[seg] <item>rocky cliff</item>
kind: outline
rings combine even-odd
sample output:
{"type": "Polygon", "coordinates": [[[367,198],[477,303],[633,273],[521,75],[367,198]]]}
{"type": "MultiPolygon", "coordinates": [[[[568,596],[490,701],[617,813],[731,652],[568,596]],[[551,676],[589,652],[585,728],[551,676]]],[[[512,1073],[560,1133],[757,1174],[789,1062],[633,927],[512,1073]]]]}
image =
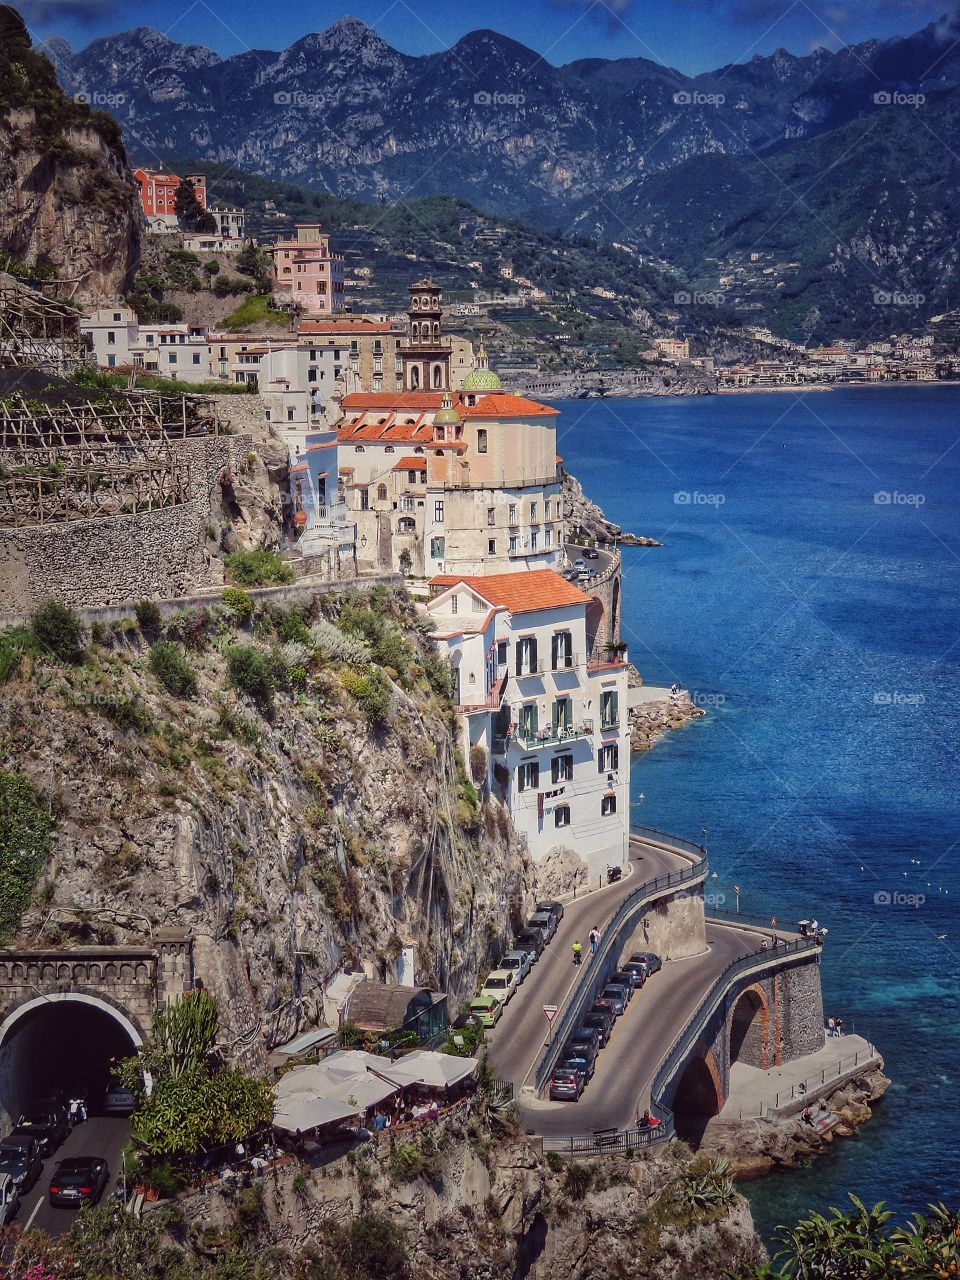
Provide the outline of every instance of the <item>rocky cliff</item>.
{"type": "Polygon", "coordinates": [[[493,800],[481,807],[455,751],[446,670],[436,661],[407,597],[384,590],[314,596],[308,588],[292,587],[282,605],[255,607],[241,592],[219,607],[190,611],[165,625],[125,623],[87,633],[84,659],[61,664],[30,646],[4,645],[0,707],[0,770],[25,775],[57,815],[52,854],[15,935],[21,945],[70,945],[93,941],[144,944],[164,925],[191,932],[197,973],[220,1000],[238,1058],[262,1068],[266,1049],[322,1018],[324,982],[339,971],[364,969],[370,976],[393,979],[404,943],[416,944],[416,982],[449,992],[454,1015],[527,903],[528,870],[505,811],[493,800]]]}
{"type": "Polygon", "coordinates": [[[91,299],[99,295],[113,298],[125,288],[139,259],[141,211],[118,128],[112,118],[64,95],[48,60],[33,51],[22,20],[12,8],[1,6],[0,15],[0,187],[5,195],[0,210],[0,254],[44,274],[70,281],[64,296],[91,299]]]}
{"type": "Polygon", "coordinates": [[[456,1115],[421,1132],[398,1132],[343,1152],[325,1151],[312,1167],[288,1167],[249,1192],[220,1188],[181,1202],[177,1234],[186,1253],[273,1251],[271,1275],[288,1276],[293,1258],[311,1258],[318,1269],[310,1275],[378,1275],[407,1280],[588,1280],[600,1276],[629,1280],[718,1280],[731,1274],[744,1274],[764,1256],[746,1204],[705,1160],[693,1160],[683,1144],[578,1163],[544,1158],[521,1138],[496,1138],[476,1113],[468,1119],[456,1115]],[[378,1235],[385,1231],[368,1269],[335,1266],[357,1247],[358,1237],[378,1235]]]}

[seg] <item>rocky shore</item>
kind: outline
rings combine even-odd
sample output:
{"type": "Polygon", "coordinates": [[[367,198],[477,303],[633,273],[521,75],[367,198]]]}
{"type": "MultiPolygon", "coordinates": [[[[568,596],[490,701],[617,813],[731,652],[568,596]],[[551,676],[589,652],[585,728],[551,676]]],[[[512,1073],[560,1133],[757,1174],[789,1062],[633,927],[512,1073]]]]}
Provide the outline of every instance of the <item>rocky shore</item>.
{"type": "Polygon", "coordinates": [[[880,1067],[876,1067],[843,1083],[836,1090],[822,1094],[823,1107],[818,1103],[811,1104],[814,1122],[804,1120],[802,1110],[797,1114],[772,1120],[763,1118],[726,1120],[719,1117],[710,1120],[699,1151],[709,1157],[726,1157],[735,1180],[742,1181],[758,1178],[776,1170],[792,1168],[828,1151],[836,1138],[852,1136],[857,1127],[871,1118],[873,1105],[884,1096],[891,1082],[880,1067]]]}
{"type": "Polygon", "coordinates": [[[601,508],[586,496],[578,479],[564,470],[562,477],[562,489],[564,518],[571,540],[584,539],[589,542],[617,542],[621,545],[644,546],[662,546],[660,542],[654,539],[623,531],[620,526],[607,519],[601,508]]]}
{"type": "MultiPolygon", "coordinates": [[[[693,704],[688,691],[683,690],[675,697],[668,696],[660,700],[646,702],[630,708],[629,713],[631,737],[631,750],[635,753],[647,752],[669,731],[681,728],[691,721],[704,715],[705,711],[693,704]]],[[[643,683],[635,672],[630,676],[630,687],[636,687],[643,683]]]]}

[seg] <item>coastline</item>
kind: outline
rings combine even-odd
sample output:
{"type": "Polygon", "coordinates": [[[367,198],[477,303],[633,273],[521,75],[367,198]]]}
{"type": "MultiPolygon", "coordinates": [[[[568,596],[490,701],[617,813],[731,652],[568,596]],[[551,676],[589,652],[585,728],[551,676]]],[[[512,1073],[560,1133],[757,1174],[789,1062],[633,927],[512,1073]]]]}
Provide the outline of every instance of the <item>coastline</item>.
{"type": "Polygon", "coordinates": [[[725,387],[716,389],[716,395],[733,395],[767,393],[786,393],[831,392],[848,389],[860,389],[881,390],[902,389],[911,390],[945,386],[960,387],[960,379],[939,379],[934,381],[912,382],[888,381],[875,382],[861,381],[850,381],[823,385],[806,383],[769,386],[725,387]]]}

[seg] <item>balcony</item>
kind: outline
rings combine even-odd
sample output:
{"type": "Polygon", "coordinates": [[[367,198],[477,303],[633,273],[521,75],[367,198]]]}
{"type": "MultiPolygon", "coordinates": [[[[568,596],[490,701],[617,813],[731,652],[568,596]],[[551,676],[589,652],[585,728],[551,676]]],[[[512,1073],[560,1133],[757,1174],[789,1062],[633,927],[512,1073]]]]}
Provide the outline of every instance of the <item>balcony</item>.
{"type": "Polygon", "coordinates": [[[515,739],[522,749],[529,750],[561,744],[590,736],[594,733],[593,720],[583,720],[578,723],[567,725],[548,726],[529,733],[522,729],[516,730],[515,739]]]}
{"type": "Polygon", "coordinates": [[[600,722],[600,731],[615,730],[620,728],[620,718],[618,714],[607,716],[601,715],[600,722]]]}
{"type": "Polygon", "coordinates": [[[554,662],[552,658],[547,657],[540,659],[536,662],[524,661],[518,671],[515,663],[510,673],[516,678],[520,679],[530,676],[552,673],[558,674],[576,669],[584,664],[585,660],[583,654],[560,654],[554,662]]]}

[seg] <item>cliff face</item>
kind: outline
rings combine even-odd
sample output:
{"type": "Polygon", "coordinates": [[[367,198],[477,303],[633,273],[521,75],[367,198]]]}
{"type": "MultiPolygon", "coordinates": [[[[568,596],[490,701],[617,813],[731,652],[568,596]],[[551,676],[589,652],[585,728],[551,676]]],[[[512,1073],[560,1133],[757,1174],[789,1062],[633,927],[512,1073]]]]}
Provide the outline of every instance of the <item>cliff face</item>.
{"type": "MultiPolygon", "coordinates": [[[[181,1239],[189,1242],[235,1239],[237,1213],[246,1210],[246,1248],[258,1253],[271,1248],[274,1275],[295,1275],[295,1258],[326,1258],[340,1232],[357,1223],[370,1225],[370,1215],[389,1223],[392,1255],[379,1254],[380,1274],[422,1280],[587,1280],[600,1276],[629,1280],[714,1280],[748,1271],[765,1256],[745,1202],[728,1185],[716,1194],[699,1194],[712,1175],[705,1161],[691,1159],[682,1144],[636,1153],[636,1157],[547,1162],[521,1139],[496,1140],[476,1115],[469,1120],[451,1118],[422,1132],[389,1134],[338,1157],[330,1152],[316,1169],[286,1168],[265,1180],[260,1198],[222,1188],[181,1200],[181,1239]]],[[[333,1267],[314,1274],[344,1275],[333,1267]]]]}
{"type": "Polygon", "coordinates": [[[28,655],[0,691],[0,769],[24,773],[59,812],[52,859],[18,931],[20,945],[73,945],[84,942],[145,943],[162,925],[186,928],[193,935],[196,971],[220,1001],[238,1056],[254,1069],[263,1065],[263,1051],[322,1018],[324,980],[350,968],[393,980],[403,944],[416,944],[416,982],[449,992],[452,1015],[468,997],[527,900],[528,871],[505,811],[493,801],[481,808],[454,754],[451,707],[443,680],[406,597],[383,592],[346,599],[299,590],[282,608],[259,608],[243,623],[223,608],[183,616],[164,630],[192,668],[198,687],[194,697],[172,697],[151,671],[158,634],[147,639],[133,624],[97,632],[82,664],[66,666],[28,655]],[[236,665],[237,650],[259,654],[261,664],[246,681],[236,665]]]}
{"type": "Polygon", "coordinates": [[[124,290],[139,260],[141,221],[138,197],[116,124],[108,117],[64,96],[46,59],[32,51],[24,25],[14,10],[0,6],[0,189],[5,194],[0,210],[0,253],[74,283],[66,295],[83,299],[112,298],[124,290]]]}

